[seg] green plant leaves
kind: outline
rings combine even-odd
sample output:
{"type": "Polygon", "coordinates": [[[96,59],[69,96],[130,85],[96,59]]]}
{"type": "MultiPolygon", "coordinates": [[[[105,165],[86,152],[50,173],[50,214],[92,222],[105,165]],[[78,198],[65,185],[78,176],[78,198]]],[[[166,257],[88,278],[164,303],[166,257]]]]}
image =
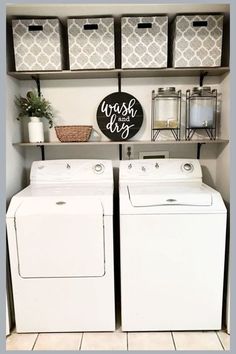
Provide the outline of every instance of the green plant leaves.
{"type": "Polygon", "coordinates": [[[47,119],[49,124],[50,129],[53,125],[53,115],[52,108],[50,102],[45,99],[42,95],[40,96],[39,97],[36,91],[28,91],[26,95],[26,97],[16,97],[15,99],[15,103],[18,108],[19,112],[19,114],[17,118],[19,120],[27,116],[28,117],[34,116],[39,117],[43,117],[47,119]]]}

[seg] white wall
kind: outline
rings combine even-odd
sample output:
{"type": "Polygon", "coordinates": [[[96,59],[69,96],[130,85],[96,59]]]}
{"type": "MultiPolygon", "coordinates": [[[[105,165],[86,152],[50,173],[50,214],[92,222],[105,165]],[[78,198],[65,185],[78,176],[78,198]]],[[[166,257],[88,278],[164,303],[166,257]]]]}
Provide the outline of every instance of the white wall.
{"type": "MultiPolygon", "coordinates": [[[[227,239],[226,244],[226,259],[225,264],[226,268],[225,277],[225,283],[227,282],[227,285],[225,284],[225,291],[224,298],[225,308],[226,312],[224,320],[227,328],[227,332],[230,333],[230,236],[230,224],[229,226],[230,218],[230,144],[223,146],[218,146],[216,165],[216,188],[221,194],[226,204],[228,211],[227,239]]],[[[230,74],[225,74],[222,80],[221,85],[221,89],[223,94],[222,101],[222,115],[221,134],[222,138],[229,139],[230,135],[230,117],[231,119],[230,104],[231,97],[230,90],[230,74]]]]}
{"type": "MultiPolygon", "coordinates": [[[[222,195],[225,201],[229,203],[230,199],[230,144],[222,145],[218,146],[216,165],[216,186],[219,191],[222,195]]],[[[221,137],[225,139],[229,139],[230,125],[230,74],[225,74],[223,78],[222,82],[220,86],[222,93],[222,109],[221,130],[221,137]]]]}
{"type": "Polygon", "coordinates": [[[9,312],[8,297],[6,297],[6,335],[9,335],[10,333],[10,323],[9,312]]]}
{"type": "Polygon", "coordinates": [[[7,77],[7,101],[6,105],[7,109],[6,116],[7,116],[6,123],[6,189],[7,201],[18,191],[23,188],[24,182],[24,151],[22,148],[13,146],[12,143],[21,141],[22,137],[21,130],[21,124],[16,119],[17,115],[17,111],[14,102],[15,96],[19,94],[20,90],[19,85],[19,81],[8,76],[7,77]]]}
{"type": "MultiPolygon", "coordinates": [[[[6,189],[7,205],[14,194],[19,191],[23,187],[25,183],[24,178],[24,152],[22,148],[17,148],[12,145],[13,142],[18,142],[22,140],[21,131],[21,124],[16,121],[17,112],[14,103],[15,95],[19,95],[19,81],[7,76],[7,83],[6,87],[7,91],[6,114],[6,189]]],[[[6,334],[8,334],[11,326],[11,316],[12,318],[11,309],[12,300],[11,298],[10,293],[9,267],[8,260],[7,262],[7,289],[6,312],[6,334]]]]}
{"type": "MultiPolygon", "coordinates": [[[[99,131],[96,121],[96,111],[99,104],[104,97],[109,94],[118,90],[118,84],[117,79],[78,79],[74,80],[49,80],[41,81],[41,89],[44,97],[50,101],[55,110],[55,121],[57,125],[72,124],[91,124],[99,131]]],[[[138,134],[130,140],[150,140],[151,134],[151,91],[162,86],[173,86],[185,93],[186,89],[199,85],[199,77],[171,77],[155,77],[153,78],[128,78],[122,79],[122,90],[135,96],[140,102],[144,111],[144,122],[142,127],[138,134]]],[[[119,156],[118,146],[85,146],[67,147],[63,146],[57,147],[45,147],[46,159],[71,158],[103,158],[117,160],[119,156]]],[[[139,151],[169,150],[171,157],[177,157],[196,158],[197,146],[195,145],[151,145],[134,145],[134,157],[137,158],[139,151]]],[[[203,167],[204,181],[214,187],[216,180],[216,165],[217,147],[212,145],[207,145],[202,147],[202,157],[201,162],[203,167]]],[[[28,172],[33,160],[41,159],[39,148],[35,147],[26,149],[26,163],[28,172]]],[[[35,88],[35,82],[26,80],[20,82],[21,95],[25,95],[27,91],[35,88]]],[[[219,85],[220,81],[219,77],[207,77],[204,83],[212,86],[210,87],[220,89],[219,85]]],[[[45,137],[49,141],[58,141],[54,129],[46,130],[50,133],[45,137]]],[[[182,117],[184,120],[185,104],[183,101],[182,117]]],[[[125,145],[123,148],[123,159],[126,156],[125,145]]],[[[107,139],[102,133],[102,140],[106,141],[107,139]]]]}

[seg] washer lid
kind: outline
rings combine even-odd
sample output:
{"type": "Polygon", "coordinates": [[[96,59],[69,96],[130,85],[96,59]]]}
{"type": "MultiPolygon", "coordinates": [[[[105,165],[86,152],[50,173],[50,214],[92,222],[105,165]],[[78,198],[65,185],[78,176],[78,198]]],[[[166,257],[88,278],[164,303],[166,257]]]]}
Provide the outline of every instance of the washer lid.
{"type": "Polygon", "coordinates": [[[26,278],[71,277],[80,277],[103,276],[105,272],[104,231],[103,208],[100,201],[95,198],[89,200],[80,196],[78,197],[34,197],[25,199],[18,208],[15,213],[16,240],[18,253],[19,273],[21,277],[26,278]]]}
{"type": "Polygon", "coordinates": [[[202,185],[192,186],[182,185],[174,185],[151,185],[147,186],[141,185],[131,185],[127,186],[128,190],[129,196],[132,206],[137,207],[169,205],[178,205],[201,206],[212,206],[212,194],[202,185]]]}

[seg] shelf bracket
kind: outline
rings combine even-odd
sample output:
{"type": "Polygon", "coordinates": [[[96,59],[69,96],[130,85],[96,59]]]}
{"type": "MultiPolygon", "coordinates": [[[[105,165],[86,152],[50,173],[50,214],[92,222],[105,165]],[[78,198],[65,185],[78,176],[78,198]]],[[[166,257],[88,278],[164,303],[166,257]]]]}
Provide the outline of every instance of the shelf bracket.
{"type": "Polygon", "coordinates": [[[118,72],[118,92],[121,92],[121,74],[122,73],[118,72]]]}
{"type": "Polygon", "coordinates": [[[36,82],[38,94],[39,98],[41,95],[41,90],[40,81],[39,77],[35,76],[32,76],[32,79],[36,82]]]}
{"type": "Polygon", "coordinates": [[[197,159],[200,159],[201,152],[201,148],[203,144],[206,144],[204,143],[197,143],[197,159]]]}
{"type": "Polygon", "coordinates": [[[45,158],[45,149],[44,145],[37,145],[37,147],[39,147],[41,151],[41,160],[43,160],[44,162],[45,158]]]}
{"type": "Polygon", "coordinates": [[[119,144],[119,160],[122,160],[122,144],[119,144]]]}
{"type": "Polygon", "coordinates": [[[201,72],[200,73],[199,86],[202,87],[203,85],[204,78],[208,75],[208,72],[207,71],[203,71],[201,72]]]}

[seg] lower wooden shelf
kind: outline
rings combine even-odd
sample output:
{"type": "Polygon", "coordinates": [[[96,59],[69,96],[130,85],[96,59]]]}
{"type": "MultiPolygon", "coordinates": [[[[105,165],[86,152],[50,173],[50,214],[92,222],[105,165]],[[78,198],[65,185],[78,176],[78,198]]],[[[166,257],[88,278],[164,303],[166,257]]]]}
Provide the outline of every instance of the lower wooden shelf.
{"type": "Polygon", "coordinates": [[[123,141],[102,141],[74,142],[70,142],[66,143],[58,142],[51,142],[35,143],[23,142],[13,143],[14,146],[30,147],[33,146],[74,146],[85,145],[89,146],[96,145],[132,145],[130,144],[140,145],[147,144],[152,145],[156,145],[161,144],[159,145],[168,144],[226,144],[230,141],[226,139],[219,139],[213,140],[205,139],[203,140],[179,140],[181,141],[170,140],[142,141],[141,140],[137,141],[133,140],[123,141]]]}
{"type": "Polygon", "coordinates": [[[137,141],[133,140],[125,141],[102,141],[96,142],[92,141],[84,142],[74,142],[69,143],[55,142],[31,143],[13,143],[14,146],[23,147],[36,147],[40,148],[41,152],[41,156],[42,160],[45,160],[45,147],[60,146],[86,146],[113,145],[119,147],[119,159],[122,160],[122,145],[144,145],[142,144],[151,145],[167,145],[173,144],[177,145],[184,144],[195,144],[197,147],[197,159],[200,159],[200,153],[202,144],[226,144],[230,141],[226,139],[218,139],[214,140],[207,139],[203,140],[182,140],[178,141],[174,140],[167,140],[145,141],[137,141]]]}

